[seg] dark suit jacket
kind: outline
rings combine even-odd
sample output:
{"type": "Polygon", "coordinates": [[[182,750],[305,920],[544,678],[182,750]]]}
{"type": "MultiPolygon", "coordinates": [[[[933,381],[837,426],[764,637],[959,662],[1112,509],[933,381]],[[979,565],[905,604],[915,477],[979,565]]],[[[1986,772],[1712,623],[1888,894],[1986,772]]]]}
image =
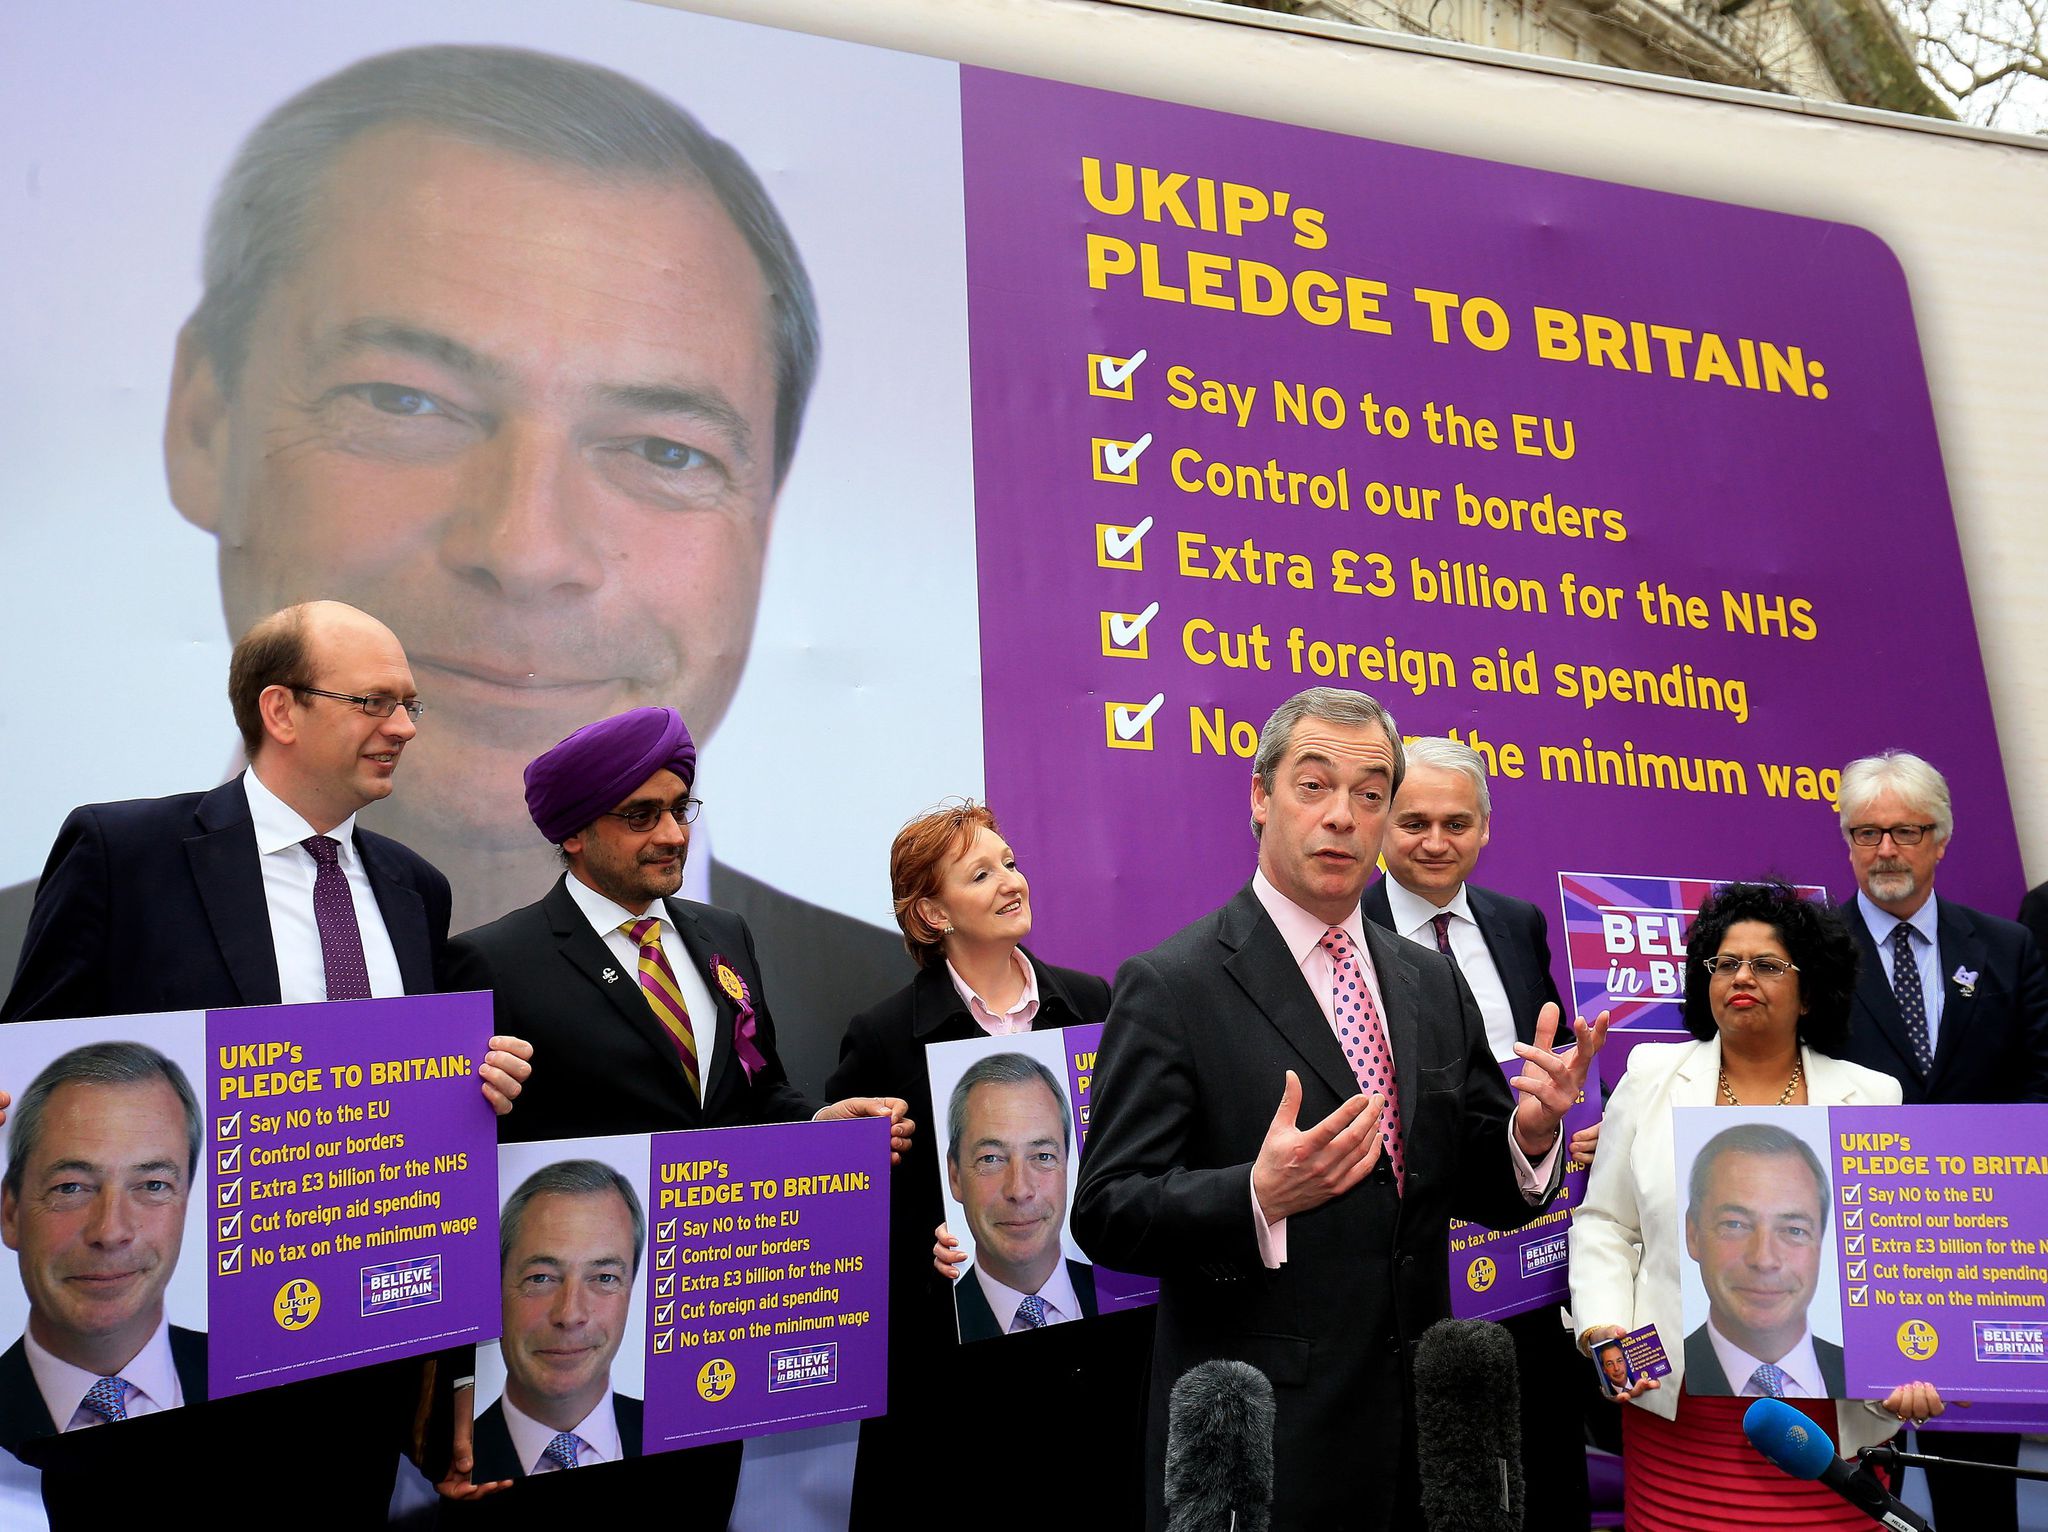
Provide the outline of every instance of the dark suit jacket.
{"type": "MultiPolygon", "coordinates": [[[[66,817],[42,874],[10,991],[0,1010],[0,1022],[278,1004],[280,987],[252,821],[240,777],[204,794],[83,806],[66,817]]],[[[407,993],[433,993],[450,913],[450,886],[431,865],[398,843],[358,828],[354,838],[394,948],[407,993]]]]}
{"type": "MultiPolygon", "coordinates": [[[[36,1383],[26,1353],[24,1340],[18,1339],[0,1358],[0,1447],[12,1453],[30,1440],[59,1434],[36,1383]]],[[[171,1326],[169,1334],[173,1363],[187,1405],[207,1400],[206,1334],[171,1326]]]]}
{"type": "MultiPolygon", "coordinates": [[[[1538,1014],[1546,1003],[1558,1004],[1561,1034],[1568,1040],[1570,1023],[1552,975],[1545,916],[1535,904],[1466,883],[1465,888],[1470,909],[1500,977],[1519,1041],[1533,1045],[1538,1014]]],[[[1394,927],[1384,878],[1369,885],[1360,903],[1365,918],[1391,931],[1394,927]]]]}
{"type": "MultiPolygon", "coordinates": [[[[1739,1390],[1730,1383],[1713,1347],[1707,1327],[1703,1324],[1685,1338],[1685,1392],[1705,1395],[1735,1395],[1739,1390]]],[[[1828,1399],[1848,1398],[1842,1348],[1815,1335],[1812,1342],[1828,1399]]]]}
{"type": "Polygon", "coordinates": [[[1945,995],[1932,1069],[1925,1079],[1919,1074],[1883,961],[1856,901],[1846,904],[1845,915],[1862,951],[1849,1040],[1839,1056],[1899,1079],[1905,1104],[2048,1102],[2048,969],[2032,936],[2020,925],[1941,899],[1937,907],[1937,944],[1945,995]],[[1961,970],[1977,975],[1968,992],[1954,976],[1961,970]]]}
{"type": "Polygon", "coordinates": [[[662,918],[670,922],[715,1000],[715,1016],[691,1018],[694,1028],[715,1027],[714,1059],[708,1088],[701,1102],[689,1086],[675,1046],[641,995],[635,968],[622,964],[593,929],[568,892],[565,875],[542,899],[451,941],[445,988],[492,990],[497,1031],[527,1039],[535,1048],[535,1068],[513,1112],[500,1120],[500,1138],[507,1142],[805,1120],[819,1106],[789,1084],[779,1061],[774,1021],[750,933],[739,918],[713,907],[673,898],[663,902],[662,918]],[[738,1007],[710,975],[714,956],[734,967],[749,991],[757,1020],[756,1040],[768,1065],[750,1079],[732,1046],[738,1007]]]}
{"type": "Polygon", "coordinates": [[[1148,1428],[1148,1524],[1164,1527],[1160,1490],[1169,1389],[1189,1366],[1217,1357],[1246,1361],[1267,1374],[1276,1390],[1274,1526],[1383,1529],[1418,1502],[1411,1403],[1412,1348],[1427,1327],[1449,1314],[1447,1223],[1452,1215],[1493,1227],[1516,1227],[1540,1211],[1520,1196],[1507,1141],[1513,1102],[1468,989],[1449,961],[1365,922],[1364,934],[1382,994],[1402,1107],[1408,1171],[1405,1195],[1397,1195],[1387,1157],[1350,1193],[1287,1221],[1288,1262],[1269,1271],[1259,1259],[1249,1175],[1291,1068],[1303,1083],[1299,1122],[1313,1125],[1359,1091],[1353,1072],[1278,931],[1248,885],[1230,903],[1121,967],[1094,1079],[1095,1114],[1071,1221],[1084,1249],[1100,1264],[1162,1278],[1148,1428]],[[1330,1473],[1329,1465],[1355,1458],[1362,1421],[1386,1450],[1382,1470],[1359,1476],[1330,1473]]]}
{"type": "MultiPolygon", "coordinates": [[[[953,1294],[958,1318],[959,1338],[963,1343],[997,1339],[1004,1335],[970,1264],[956,1285],[953,1294]]],[[[1092,1266],[1069,1259],[1065,1264],[1084,1318],[1096,1318],[1098,1313],[1092,1266]]]]}
{"type": "MultiPolygon", "coordinates": [[[[474,1429],[475,1481],[480,1482],[527,1478],[526,1468],[516,1454],[505,1417],[503,1402],[501,1397],[477,1418],[474,1429]]],[[[641,1457],[644,1409],[642,1400],[614,1392],[613,1409],[624,1459],[641,1457]]]]}

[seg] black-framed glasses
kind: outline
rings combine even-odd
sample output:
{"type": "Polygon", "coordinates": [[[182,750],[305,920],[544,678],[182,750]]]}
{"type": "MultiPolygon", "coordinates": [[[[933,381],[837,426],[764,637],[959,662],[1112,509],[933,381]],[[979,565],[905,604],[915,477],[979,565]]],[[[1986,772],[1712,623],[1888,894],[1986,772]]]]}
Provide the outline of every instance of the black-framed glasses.
{"type": "Polygon", "coordinates": [[[691,796],[668,805],[639,805],[622,810],[604,811],[600,817],[619,818],[631,832],[638,834],[652,831],[664,815],[671,815],[679,825],[687,825],[694,821],[703,805],[703,800],[691,796]]]}
{"type": "Polygon", "coordinates": [[[1867,848],[1876,847],[1888,835],[1898,847],[1917,846],[1936,826],[1930,824],[1902,824],[1886,826],[1860,825],[1850,827],[1847,834],[1854,845],[1867,848]]]}
{"type": "Polygon", "coordinates": [[[1711,975],[1731,978],[1738,977],[1745,965],[1758,981],[1768,981],[1799,970],[1796,965],[1784,959],[1767,955],[1752,957],[1717,955],[1701,960],[1701,965],[1711,975]]]}
{"type": "Polygon", "coordinates": [[[298,693],[351,703],[366,715],[376,718],[388,718],[402,708],[415,724],[420,720],[426,705],[418,699],[403,699],[381,694],[357,695],[339,693],[306,686],[297,686],[292,689],[298,693]]]}

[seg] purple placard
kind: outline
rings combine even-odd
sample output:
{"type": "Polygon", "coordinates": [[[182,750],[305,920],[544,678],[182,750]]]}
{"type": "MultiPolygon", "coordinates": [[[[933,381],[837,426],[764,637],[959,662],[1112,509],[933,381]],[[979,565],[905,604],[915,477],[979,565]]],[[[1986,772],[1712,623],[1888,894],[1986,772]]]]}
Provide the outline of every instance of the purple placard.
{"type": "MultiPolygon", "coordinates": [[[[1707,897],[1731,879],[1719,880],[1562,872],[1557,877],[1574,1014],[1590,1017],[1606,1010],[1613,1028],[1677,1029],[1684,990],[1685,941],[1695,914],[1707,897]]],[[[1827,902],[1825,888],[1802,884],[1796,889],[1803,897],[1827,902]]]]}
{"type": "MultiPolygon", "coordinates": [[[[1450,1221],[1449,1265],[1452,1315],[1461,1319],[1494,1319],[1570,1301],[1566,1256],[1570,1217],[1583,1199],[1589,1164],[1568,1161],[1559,1195],[1545,1212],[1520,1229],[1497,1231],[1456,1219],[1450,1221]]],[[[1573,1133],[1599,1120],[1601,1105],[1583,1093],[1565,1116],[1562,1132],[1567,1144],[1573,1133]]],[[[1510,1081],[1521,1071],[1520,1059],[1501,1064],[1510,1081]]]]}
{"type": "Polygon", "coordinates": [[[644,1451],[649,1454],[882,1414],[886,1404],[889,1127],[882,1119],[657,1133],[648,1142],[649,1232],[644,1451]]]}
{"type": "Polygon", "coordinates": [[[469,993],[207,1011],[205,1197],[209,1227],[209,1389],[216,1398],[490,1338],[498,1328],[495,1119],[475,1075],[493,1027],[489,994],[469,993]]]}
{"type": "MultiPolygon", "coordinates": [[[[1101,1024],[1086,1024],[1065,1028],[1060,1034],[1064,1042],[1070,1092],[1076,1130],[1077,1166],[1084,1156],[1091,1113],[1091,1092],[1096,1056],[1103,1028],[1101,1024]]],[[[1157,1305],[1160,1284],[1157,1277],[1121,1272],[1098,1264],[1093,1268],[1100,1311],[1106,1313],[1157,1305]]]]}
{"type": "MultiPolygon", "coordinates": [[[[1908,1378],[1929,1380],[1950,1402],[2048,1400],[2048,1120],[2048,1106],[1837,1107],[1828,1109],[1843,1308],[1847,1382],[1854,1397],[1877,1397],[1908,1378]]],[[[1982,1428],[1971,1411],[1957,1417],[1982,1428]]]]}
{"type": "MultiPolygon", "coordinates": [[[[1609,866],[1705,866],[1847,887],[1849,870],[1831,802],[1840,765],[1880,744],[1866,710],[1827,705],[1853,676],[1881,674],[1926,702],[1904,743],[1938,755],[1958,797],[1983,819],[1982,853],[1954,872],[1954,897],[2002,909],[2022,884],[2011,814],[1904,274],[1879,239],[1841,224],[1580,179],[968,68],[961,72],[987,788],[1016,844],[1031,847],[1040,947],[1101,972],[1228,898],[1252,870],[1244,816],[1255,732],[1279,700],[1311,683],[1363,685],[1412,733],[1458,732],[1490,759],[1502,822],[1599,832],[1609,866]],[[1913,547],[1915,602],[1903,622],[1890,595],[1898,547],[1913,547]],[[1859,536],[1842,535],[1841,507],[1858,506],[1859,536]]],[[[1531,832],[1495,838],[1487,881],[1539,899],[1567,855],[1559,837],[1531,832]]]]}

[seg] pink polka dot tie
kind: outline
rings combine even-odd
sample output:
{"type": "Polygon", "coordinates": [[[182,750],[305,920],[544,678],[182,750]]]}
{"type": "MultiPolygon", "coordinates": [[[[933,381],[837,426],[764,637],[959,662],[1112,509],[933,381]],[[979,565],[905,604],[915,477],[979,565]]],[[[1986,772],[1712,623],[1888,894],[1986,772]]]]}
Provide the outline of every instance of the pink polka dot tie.
{"type": "Polygon", "coordinates": [[[1332,1014],[1339,1042],[1363,1093],[1382,1095],[1387,1103],[1380,1119],[1383,1142],[1391,1162],[1398,1192],[1405,1187],[1404,1146],[1394,1064],[1389,1040],[1366,983],[1354,943],[1342,928],[1329,928],[1319,944],[1333,963],[1332,1014]]]}

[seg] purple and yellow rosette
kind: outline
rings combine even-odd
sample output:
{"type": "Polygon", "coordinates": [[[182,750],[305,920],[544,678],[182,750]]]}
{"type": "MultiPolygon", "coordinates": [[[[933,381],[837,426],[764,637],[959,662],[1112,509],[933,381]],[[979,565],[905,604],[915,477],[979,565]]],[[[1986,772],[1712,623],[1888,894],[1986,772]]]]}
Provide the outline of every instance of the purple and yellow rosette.
{"type": "Polygon", "coordinates": [[[712,975],[718,986],[735,1005],[737,1016],[734,1034],[735,1054],[751,1081],[758,1073],[766,1068],[766,1060],[756,1040],[757,1020],[748,986],[738,972],[720,956],[714,954],[711,960],[712,975]]]}

